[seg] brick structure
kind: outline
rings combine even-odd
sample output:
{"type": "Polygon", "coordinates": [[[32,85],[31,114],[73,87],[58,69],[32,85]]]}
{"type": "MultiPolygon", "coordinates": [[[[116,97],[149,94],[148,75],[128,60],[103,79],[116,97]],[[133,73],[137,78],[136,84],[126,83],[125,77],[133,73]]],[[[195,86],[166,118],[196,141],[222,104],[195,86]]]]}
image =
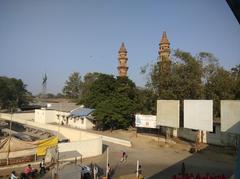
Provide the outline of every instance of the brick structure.
{"type": "Polygon", "coordinates": [[[160,69],[162,72],[166,72],[169,71],[171,62],[170,59],[170,43],[167,37],[167,35],[165,31],[164,31],[162,35],[162,36],[159,46],[159,52],[158,50],[159,55],[159,59],[160,69]]]}
{"type": "Polygon", "coordinates": [[[127,59],[128,61],[127,55],[127,51],[125,47],[124,43],[122,43],[118,53],[119,53],[118,60],[119,60],[119,64],[117,68],[118,68],[119,77],[126,77],[127,75],[128,68],[127,65],[127,59]]]}

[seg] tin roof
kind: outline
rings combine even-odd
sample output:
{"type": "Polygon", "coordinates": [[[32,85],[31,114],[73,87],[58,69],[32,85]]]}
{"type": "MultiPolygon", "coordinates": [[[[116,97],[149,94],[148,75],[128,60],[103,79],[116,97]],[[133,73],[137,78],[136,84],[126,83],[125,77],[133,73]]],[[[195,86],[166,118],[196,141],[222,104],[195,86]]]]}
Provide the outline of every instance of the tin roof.
{"type": "Polygon", "coordinates": [[[80,108],[75,109],[70,112],[70,115],[76,117],[82,117],[90,115],[94,110],[95,109],[86,108],[82,107],[78,107],[80,108]]]}

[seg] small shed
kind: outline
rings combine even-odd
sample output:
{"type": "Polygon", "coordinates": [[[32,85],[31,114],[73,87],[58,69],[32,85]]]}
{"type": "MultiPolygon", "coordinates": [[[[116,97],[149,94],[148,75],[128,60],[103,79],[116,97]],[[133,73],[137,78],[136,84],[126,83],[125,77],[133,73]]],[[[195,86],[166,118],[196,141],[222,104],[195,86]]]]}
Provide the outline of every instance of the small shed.
{"type": "Polygon", "coordinates": [[[94,111],[94,109],[82,107],[80,107],[71,111],[68,117],[68,125],[79,128],[84,129],[92,129],[95,125],[93,121],[93,117],[92,114],[94,111]]]}

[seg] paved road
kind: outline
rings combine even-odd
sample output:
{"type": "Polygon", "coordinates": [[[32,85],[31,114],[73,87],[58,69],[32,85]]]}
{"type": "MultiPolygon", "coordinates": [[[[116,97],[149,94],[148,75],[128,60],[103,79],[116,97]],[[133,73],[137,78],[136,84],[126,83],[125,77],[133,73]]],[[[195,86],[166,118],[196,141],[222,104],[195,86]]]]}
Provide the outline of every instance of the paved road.
{"type": "MultiPolygon", "coordinates": [[[[158,146],[156,142],[141,140],[139,139],[140,142],[131,148],[105,142],[105,149],[108,145],[109,149],[109,162],[114,172],[112,178],[120,178],[120,176],[134,175],[136,168],[136,161],[139,160],[142,166],[143,174],[146,178],[157,179],[164,179],[171,178],[173,174],[178,174],[180,171],[182,162],[184,162],[186,167],[187,172],[196,174],[197,173],[204,174],[208,173],[213,174],[220,174],[224,173],[228,178],[232,175],[234,170],[235,156],[233,156],[219,152],[216,152],[217,149],[207,148],[201,152],[197,154],[190,154],[186,149],[182,148],[181,149],[167,146],[163,144],[158,146]],[[127,161],[120,163],[121,155],[122,151],[125,151],[128,155],[127,161]]],[[[79,167],[72,165],[70,166],[66,166],[61,170],[60,174],[60,178],[71,178],[75,179],[80,177],[79,167]]],[[[95,163],[101,167],[105,170],[106,162],[106,149],[102,156],[84,160],[83,164],[95,163]]],[[[52,178],[47,174],[45,178],[52,178]]]]}

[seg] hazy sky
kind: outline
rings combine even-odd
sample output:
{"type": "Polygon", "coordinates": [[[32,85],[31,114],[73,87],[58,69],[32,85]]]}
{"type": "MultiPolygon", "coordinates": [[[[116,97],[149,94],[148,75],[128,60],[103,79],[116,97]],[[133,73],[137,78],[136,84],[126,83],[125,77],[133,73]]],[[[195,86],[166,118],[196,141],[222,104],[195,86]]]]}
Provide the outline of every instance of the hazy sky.
{"type": "Polygon", "coordinates": [[[42,76],[46,72],[48,76],[48,92],[56,93],[61,91],[65,82],[70,74],[75,71],[80,73],[83,77],[87,72],[99,72],[117,75],[118,73],[117,68],[118,62],[117,58],[120,45],[124,40],[128,53],[128,64],[129,68],[128,75],[137,85],[142,86],[146,83],[146,76],[140,74],[140,67],[153,62],[157,58],[158,52],[158,45],[163,31],[167,31],[168,37],[171,43],[171,48],[175,49],[179,48],[185,51],[190,52],[194,55],[202,51],[212,52],[215,56],[219,58],[220,64],[228,69],[240,63],[240,26],[234,16],[227,3],[223,0],[203,0],[199,1],[181,0],[71,0],[0,0],[0,76],[4,76],[20,78],[28,85],[27,89],[36,94],[41,91],[42,76]]]}

